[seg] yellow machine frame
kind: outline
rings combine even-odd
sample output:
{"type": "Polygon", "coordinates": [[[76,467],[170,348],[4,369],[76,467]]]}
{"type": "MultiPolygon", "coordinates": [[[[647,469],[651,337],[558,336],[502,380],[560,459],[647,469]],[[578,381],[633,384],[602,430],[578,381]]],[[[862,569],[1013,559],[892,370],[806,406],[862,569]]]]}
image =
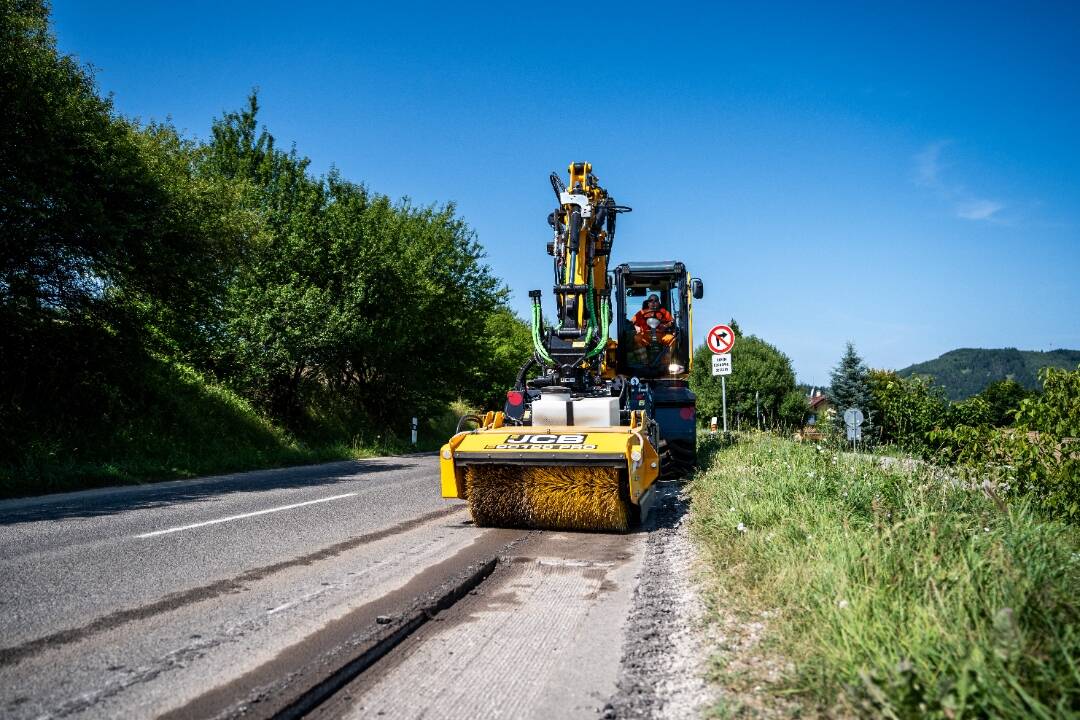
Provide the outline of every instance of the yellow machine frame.
{"type": "Polygon", "coordinates": [[[644,413],[632,411],[630,425],[601,428],[575,426],[527,427],[504,427],[502,412],[488,412],[480,429],[457,433],[442,448],[440,454],[441,491],[444,498],[468,499],[465,478],[465,466],[469,464],[532,465],[551,463],[570,466],[601,465],[626,469],[631,502],[638,506],[659,475],[659,458],[656,450],[643,433],[646,420],[644,413]],[[540,442],[521,442],[521,436],[527,436],[540,442]]]}

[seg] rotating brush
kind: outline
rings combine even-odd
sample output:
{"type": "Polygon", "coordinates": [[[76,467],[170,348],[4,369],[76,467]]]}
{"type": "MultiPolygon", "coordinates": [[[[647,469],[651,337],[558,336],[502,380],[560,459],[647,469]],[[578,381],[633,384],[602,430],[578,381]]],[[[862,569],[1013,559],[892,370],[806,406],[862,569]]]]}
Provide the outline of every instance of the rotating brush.
{"type": "Polygon", "coordinates": [[[482,465],[468,467],[466,475],[469,505],[475,523],[479,526],[491,525],[573,530],[627,530],[630,519],[627,504],[620,491],[618,469],[613,467],[571,466],[482,465]]]}

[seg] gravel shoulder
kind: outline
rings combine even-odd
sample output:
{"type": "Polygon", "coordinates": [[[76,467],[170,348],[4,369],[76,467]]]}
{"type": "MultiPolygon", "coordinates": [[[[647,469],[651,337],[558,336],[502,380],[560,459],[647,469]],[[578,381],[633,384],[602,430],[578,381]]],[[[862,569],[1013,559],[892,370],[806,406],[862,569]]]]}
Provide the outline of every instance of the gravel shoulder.
{"type": "Polygon", "coordinates": [[[617,692],[605,707],[602,717],[659,719],[700,717],[717,703],[718,690],[707,681],[710,663],[705,610],[695,580],[698,557],[689,535],[689,501],[681,484],[662,482],[656,507],[650,518],[650,530],[624,642],[617,692]]]}

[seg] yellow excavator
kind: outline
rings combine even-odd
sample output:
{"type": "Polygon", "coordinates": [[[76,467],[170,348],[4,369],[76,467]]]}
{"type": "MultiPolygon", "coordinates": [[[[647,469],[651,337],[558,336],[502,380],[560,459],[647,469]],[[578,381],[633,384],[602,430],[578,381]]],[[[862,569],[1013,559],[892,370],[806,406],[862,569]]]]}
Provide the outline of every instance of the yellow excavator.
{"type": "Polygon", "coordinates": [[[600,184],[589,163],[571,163],[567,185],[554,173],[549,177],[559,206],[547,218],[554,235],[546,248],[554,260],[555,323],[544,323],[539,290],[531,290],[533,357],[522,368],[502,410],[471,418],[477,427],[463,430],[467,417],[439,453],[442,497],[466,499],[476,525],[591,530],[625,530],[646,518],[659,476],[686,473],[696,463],[696,399],[687,384],[692,358],[692,300],[703,297],[703,281],[690,276],[680,261],[624,263],[608,274],[618,216],[632,209],[618,204],[600,184]],[[654,295],[668,314],[643,312],[654,295]],[[609,334],[614,312],[616,335],[609,334]],[[533,367],[541,371],[529,380],[533,367]]]}

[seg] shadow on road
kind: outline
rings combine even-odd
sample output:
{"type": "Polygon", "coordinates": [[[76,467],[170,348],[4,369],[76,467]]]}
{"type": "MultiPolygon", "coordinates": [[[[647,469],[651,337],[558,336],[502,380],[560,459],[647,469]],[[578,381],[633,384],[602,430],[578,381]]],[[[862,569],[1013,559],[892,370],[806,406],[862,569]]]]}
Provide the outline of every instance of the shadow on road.
{"type": "Polygon", "coordinates": [[[357,476],[405,469],[417,466],[404,462],[380,462],[376,460],[355,460],[316,465],[247,472],[216,477],[108,489],[97,494],[93,491],[75,496],[46,496],[24,500],[11,501],[17,507],[5,508],[0,503],[0,526],[60,519],[91,518],[137,509],[162,507],[225,494],[292,488],[328,486],[358,480],[357,476]]]}

